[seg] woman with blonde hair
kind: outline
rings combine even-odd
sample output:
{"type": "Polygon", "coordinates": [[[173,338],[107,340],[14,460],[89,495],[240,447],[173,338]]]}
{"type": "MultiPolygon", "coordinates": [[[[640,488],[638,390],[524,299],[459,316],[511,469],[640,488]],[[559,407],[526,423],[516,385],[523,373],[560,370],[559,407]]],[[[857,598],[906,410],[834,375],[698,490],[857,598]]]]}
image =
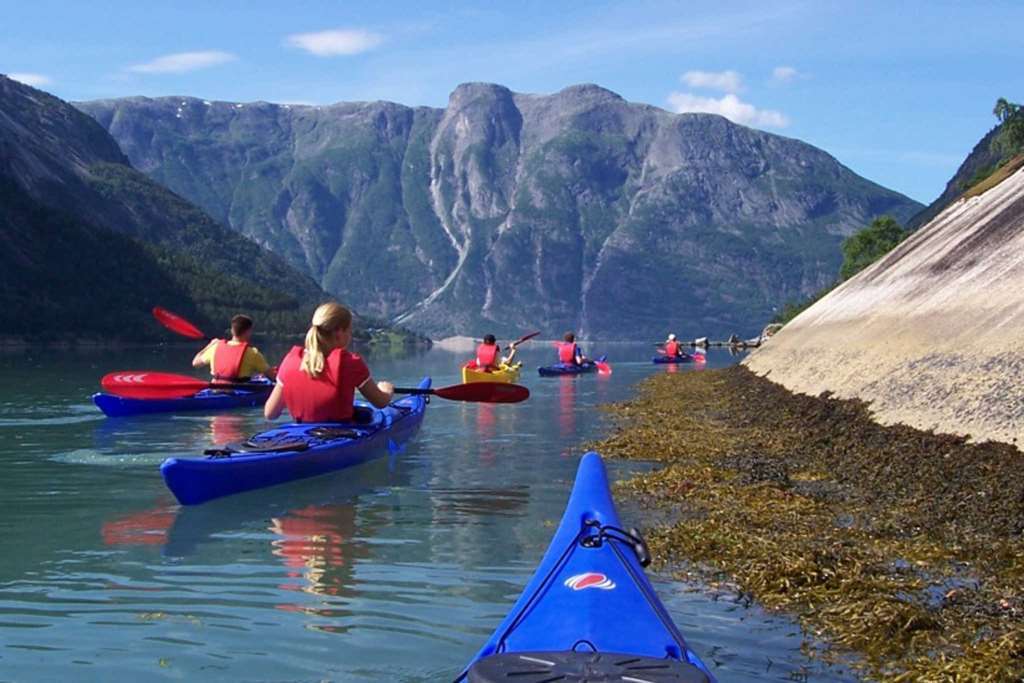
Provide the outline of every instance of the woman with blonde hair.
{"type": "Polygon", "coordinates": [[[266,419],[276,419],[286,407],[295,422],[347,422],[354,418],[354,393],[356,389],[374,406],[382,408],[389,404],[393,395],[393,385],[388,382],[374,382],[367,366],[360,356],[347,350],[352,338],[352,314],[347,308],[335,302],[321,304],[315,311],[303,347],[294,346],[281,362],[277,377],[277,383],[264,407],[266,419]]]}

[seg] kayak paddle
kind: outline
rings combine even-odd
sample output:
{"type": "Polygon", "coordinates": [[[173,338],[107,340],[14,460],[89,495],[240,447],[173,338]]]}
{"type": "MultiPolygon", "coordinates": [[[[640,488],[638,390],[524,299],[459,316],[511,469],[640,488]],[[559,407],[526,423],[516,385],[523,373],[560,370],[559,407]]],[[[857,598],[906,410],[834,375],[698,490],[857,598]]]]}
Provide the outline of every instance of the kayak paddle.
{"type": "Polygon", "coordinates": [[[448,400],[472,402],[493,403],[516,403],[526,400],[530,394],[529,389],[521,385],[499,382],[475,382],[466,384],[458,384],[445,387],[428,389],[395,387],[394,392],[398,394],[423,395],[431,395],[448,400]]]}
{"type": "Polygon", "coordinates": [[[514,342],[511,343],[517,345],[536,337],[541,333],[538,331],[534,331],[536,332],[529,333],[523,336],[514,342]]]}
{"type": "MultiPolygon", "coordinates": [[[[170,373],[143,371],[121,371],[108,374],[101,379],[101,387],[110,393],[127,398],[146,399],[164,399],[188,397],[204,389],[269,389],[273,387],[265,383],[213,383],[189,376],[170,373]]],[[[395,388],[396,394],[433,395],[449,400],[492,403],[517,403],[529,398],[529,390],[525,387],[513,384],[492,382],[480,382],[469,384],[460,384],[434,389],[406,388],[395,388]]]]}
{"type": "Polygon", "coordinates": [[[233,389],[242,388],[271,390],[272,385],[264,383],[215,383],[189,376],[170,373],[143,371],[120,371],[107,374],[101,380],[101,386],[105,391],[125,398],[146,399],[167,399],[188,397],[204,389],[213,388],[233,389]]]}
{"type": "Polygon", "coordinates": [[[169,311],[161,307],[157,306],[152,309],[152,313],[156,320],[168,329],[182,336],[192,339],[203,339],[207,336],[194,325],[180,316],[169,311]]]}
{"type": "Polygon", "coordinates": [[[603,360],[595,360],[594,363],[598,370],[598,374],[603,375],[608,375],[612,374],[612,370],[609,364],[603,360]]]}

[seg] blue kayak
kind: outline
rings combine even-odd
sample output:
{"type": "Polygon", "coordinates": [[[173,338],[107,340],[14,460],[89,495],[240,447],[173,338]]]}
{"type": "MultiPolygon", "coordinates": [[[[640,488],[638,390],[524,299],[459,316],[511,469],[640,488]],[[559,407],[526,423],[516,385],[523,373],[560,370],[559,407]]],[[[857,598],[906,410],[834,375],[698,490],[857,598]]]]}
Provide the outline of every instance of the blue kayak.
{"type": "Polygon", "coordinates": [[[696,359],[694,355],[685,353],[681,355],[675,356],[661,355],[653,357],[652,362],[656,364],[674,364],[694,362],[696,359]]]}
{"type": "MultiPolygon", "coordinates": [[[[362,463],[396,450],[418,430],[425,412],[427,395],[412,395],[393,402],[382,410],[358,403],[357,414],[364,418],[350,423],[294,423],[257,434],[244,443],[210,450],[202,458],[168,458],[159,468],[167,486],[182,505],[195,505],[220,497],[319,475],[362,463]]],[[[418,388],[430,389],[431,379],[423,378],[418,388]]]]}
{"type": "MultiPolygon", "coordinates": [[[[558,363],[553,365],[538,367],[539,376],[554,376],[583,374],[597,372],[597,365],[592,361],[588,361],[581,365],[569,363],[558,363]]],[[[603,355],[595,360],[599,362],[606,362],[607,355],[603,355]]]]}
{"type": "Polygon", "coordinates": [[[649,562],[649,552],[636,531],[623,529],[612,500],[604,465],[598,453],[584,454],[562,520],[533,577],[503,622],[456,680],[477,683],[505,682],[536,683],[543,681],[682,681],[696,683],[714,683],[715,679],[697,655],[689,648],[652,588],[642,568],[649,562]]]}
{"type": "Polygon", "coordinates": [[[128,398],[106,393],[96,393],[92,397],[95,404],[107,417],[125,417],[145,414],[192,411],[217,411],[248,407],[258,407],[264,405],[270,394],[274,384],[271,380],[255,380],[247,384],[265,384],[265,387],[237,389],[204,389],[191,396],[167,399],[144,399],[128,398]]]}

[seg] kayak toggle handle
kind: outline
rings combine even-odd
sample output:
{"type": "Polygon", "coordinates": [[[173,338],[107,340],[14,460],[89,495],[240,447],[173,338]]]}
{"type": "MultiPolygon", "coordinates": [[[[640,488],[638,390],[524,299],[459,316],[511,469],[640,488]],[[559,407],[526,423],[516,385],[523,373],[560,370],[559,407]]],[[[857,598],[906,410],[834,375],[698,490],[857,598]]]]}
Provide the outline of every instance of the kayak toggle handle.
{"type": "Polygon", "coordinates": [[[630,546],[634,552],[640,565],[645,568],[650,565],[652,558],[648,546],[636,528],[631,528],[627,531],[611,525],[603,525],[595,519],[588,519],[583,522],[584,527],[596,528],[598,533],[581,536],[580,545],[587,548],[597,548],[602,546],[604,540],[617,540],[630,546]]]}

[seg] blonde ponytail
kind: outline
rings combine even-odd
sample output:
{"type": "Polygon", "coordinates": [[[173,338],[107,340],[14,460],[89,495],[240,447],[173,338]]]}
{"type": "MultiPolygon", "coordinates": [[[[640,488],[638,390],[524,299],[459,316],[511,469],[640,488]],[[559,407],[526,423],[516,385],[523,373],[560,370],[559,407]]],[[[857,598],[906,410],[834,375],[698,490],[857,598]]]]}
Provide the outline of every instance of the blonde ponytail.
{"type": "Polygon", "coordinates": [[[335,348],[334,337],[337,331],[350,329],[352,322],[352,314],[347,308],[335,302],[328,302],[319,306],[314,313],[311,326],[306,334],[304,347],[305,351],[299,368],[312,378],[316,378],[323,370],[325,363],[325,356],[335,348]]]}

